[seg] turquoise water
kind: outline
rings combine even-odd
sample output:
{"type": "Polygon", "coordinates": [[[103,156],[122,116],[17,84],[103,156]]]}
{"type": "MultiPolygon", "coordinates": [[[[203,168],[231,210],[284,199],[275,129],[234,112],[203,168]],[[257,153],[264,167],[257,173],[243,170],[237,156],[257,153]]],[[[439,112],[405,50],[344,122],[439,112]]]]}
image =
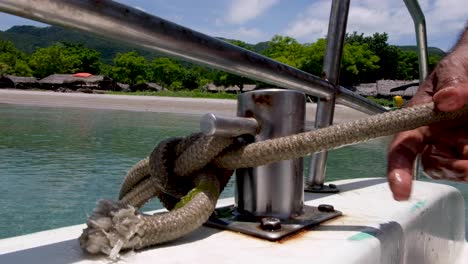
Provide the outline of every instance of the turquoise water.
{"type": "MultiPolygon", "coordinates": [[[[134,163],[147,156],[158,141],[169,137],[187,135],[198,130],[199,116],[156,113],[64,108],[27,107],[0,104],[0,211],[0,239],[54,228],[83,223],[98,199],[105,198],[115,199],[121,182],[126,172],[134,163]]],[[[365,143],[330,151],[327,172],[327,180],[331,180],[362,177],[385,177],[385,155],[388,139],[383,138],[365,143]]],[[[468,184],[451,184],[460,189],[468,201],[468,184]]],[[[234,196],[232,180],[223,193],[223,197],[234,196]]],[[[155,209],[162,207],[155,199],[145,209],[155,209]]]]}

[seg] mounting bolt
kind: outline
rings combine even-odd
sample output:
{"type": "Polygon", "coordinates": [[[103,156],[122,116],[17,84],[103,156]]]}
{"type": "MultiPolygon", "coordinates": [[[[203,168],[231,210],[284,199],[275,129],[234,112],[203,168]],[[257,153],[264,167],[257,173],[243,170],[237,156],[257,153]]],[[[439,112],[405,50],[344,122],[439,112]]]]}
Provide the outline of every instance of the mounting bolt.
{"type": "Polygon", "coordinates": [[[322,204],[318,206],[318,210],[322,212],[333,212],[335,211],[333,206],[331,205],[326,204],[322,204]]]}
{"type": "Polygon", "coordinates": [[[323,189],[323,185],[312,185],[312,189],[315,190],[319,190],[323,189]]]}
{"type": "Polygon", "coordinates": [[[280,229],[281,229],[281,223],[280,219],[273,217],[265,217],[261,219],[260,227],[264,230],[267,231],[276,231],[280,229]]]}

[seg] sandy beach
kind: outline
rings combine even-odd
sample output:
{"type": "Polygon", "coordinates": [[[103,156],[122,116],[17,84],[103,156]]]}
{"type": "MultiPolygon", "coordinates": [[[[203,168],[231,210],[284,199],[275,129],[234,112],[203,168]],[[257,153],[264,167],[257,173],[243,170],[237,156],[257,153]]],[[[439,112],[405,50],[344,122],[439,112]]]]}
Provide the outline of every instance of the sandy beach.
{"type": "MultiPolygon", "coordinates": [[[[74,93],[62,93],[47,91],[37,91],[6,89],[0,89],[0,104],[8,104],[47,107],[67,107],[131,111],[150,112],[159,112],[202,115],[208,113],[213,113],[221,115],[236,116],[236,100],[220,99],[191,98],[169,97],[145,96],[121,95],[96,94],[74,93]]],[[[345,106],[337,105],[335,109],[335,123],[366,117],[368,115],[345,106]]],[[[308,122],[313,122],[315,116],[316,104],[308,103],[306,117],[308,122]]]]}

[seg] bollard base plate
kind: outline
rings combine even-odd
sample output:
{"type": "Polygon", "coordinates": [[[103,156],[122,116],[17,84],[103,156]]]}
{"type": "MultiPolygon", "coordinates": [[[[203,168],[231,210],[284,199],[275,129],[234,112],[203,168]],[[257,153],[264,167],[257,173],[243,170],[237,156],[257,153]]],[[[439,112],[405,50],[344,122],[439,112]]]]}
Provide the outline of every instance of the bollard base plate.
{"type": "Polygon", "coordinates": [[[306,184],[305,188],[304,189],[305,192],[318,193],[336,193],[340,192],[339,188],[335,185],[333,184],[325,185],[327,184],[320,185],[306,184]]]}
{"type": "Polygon", "coordinates": [[[318,225],[323,222],[342,215],[342,212],[334,210],[330,212],[320,211],[318,207],[308,206],[304,206],[304,214],[296,217],[285,220],[280,220],[280,228],[273,230],[265,230],[262,227],[262,221],[265,217],[254,216],[246,212],[238,212],[237,208],[233,206],[222,207],[217,209],[205,224],[206,226],[238,232],[260,238],[271,241],[277,241],[304,229],[318,225]]]}

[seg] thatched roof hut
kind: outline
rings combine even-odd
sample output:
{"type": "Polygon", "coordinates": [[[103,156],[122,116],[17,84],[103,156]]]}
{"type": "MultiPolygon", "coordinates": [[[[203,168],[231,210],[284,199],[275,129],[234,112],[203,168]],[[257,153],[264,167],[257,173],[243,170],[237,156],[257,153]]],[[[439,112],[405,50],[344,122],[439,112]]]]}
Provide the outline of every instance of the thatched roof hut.
{"type": "Polygon", "coordinates": [[[130,89],[132,92],[137,91],[167,91],[167,89],[160,85],[156,83],[148,82],[145,83],[137,84],[130,87],[130,89]]]}
{"type": "Polygon", "coordinates": [[[113,82],[109,77],[102,75],[86,75],[89,76],[85,78],[83,74],[78,74],[74,75],[70,74],[54,74],[44,78],[39,81],[43,88],[48,88],[54,90],[60,87],[68,88],[74,90],[81,88],[97,89],[104,90],[114,90],[116,87],[113,82]]]}
{"type": "Polygon", "coordinates": [[[397,80],[379,80],[376,84],[378,94],[385,97],[392,97],[398,95],[407,98],[413,97],[418,89],[419,84],[418,80],[407,81],[397,80]]]}
{"type": "Polygon", "coordinates": [[[130,85],[128,84],[118,82],[114,85],[116,86],[116,90],[127,92],[128,92],[132,91],[130,89],[130,85]]]}
{"type": "Polygon", "coordinates": [[[8,88],[23,89],[38,88],[39,86],[38,80],[34,77],[25,77],[10,75],[5,74],[0,76],[0,88],[8,88]]]}
{"type": "Polygon", "coordinates": [[[377,94],[377,92],[376,83],[363,83],[358,86],[355,87],[355,92],[363,96],[376,96],[377,94]]]}
{"type": "Polygon", "coordinates": [[[364,83],[360,85],[355,87],[358,94],[363,96],[386,97],[393,97],[398,95],[406,98],[410,98],[414,96],[418,88],[419,84],[417,80],[410,81],[398,80],[380,80],[375,83],[364,83]]]}
{"type": "MultiPolygon", "coordinates": [[[[213,83],[210,83],[205,86],[208,91],[211,92],[219,92],[236,93],[240,93],[240,87],[236,85],[234,86],[227,86],[229,87],[222,86],[218,86],[213,83]]],[[[246,92],[251,91],[256,89],[256,85],[252,84],[245,84],[243,87],[243,92],[246,92]]]]}

